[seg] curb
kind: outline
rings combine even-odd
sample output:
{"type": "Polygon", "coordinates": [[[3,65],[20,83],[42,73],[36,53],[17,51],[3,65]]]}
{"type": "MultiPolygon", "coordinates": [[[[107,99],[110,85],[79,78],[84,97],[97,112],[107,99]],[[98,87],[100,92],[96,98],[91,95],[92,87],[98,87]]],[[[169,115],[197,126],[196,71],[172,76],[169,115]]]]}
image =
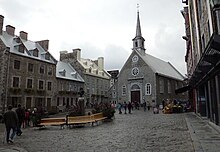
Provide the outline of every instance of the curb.
{"type": "Polygon", "coordinates": [[[189,118],[185,117],[185,118],[187,125],[189,131],[193,146],[194,151],[197,152],[204,152],[203,147],[202,149],[201,143],[200,143],[198,138],[196,137],[196,133],[191,124],[189,120],[189,118]]]}

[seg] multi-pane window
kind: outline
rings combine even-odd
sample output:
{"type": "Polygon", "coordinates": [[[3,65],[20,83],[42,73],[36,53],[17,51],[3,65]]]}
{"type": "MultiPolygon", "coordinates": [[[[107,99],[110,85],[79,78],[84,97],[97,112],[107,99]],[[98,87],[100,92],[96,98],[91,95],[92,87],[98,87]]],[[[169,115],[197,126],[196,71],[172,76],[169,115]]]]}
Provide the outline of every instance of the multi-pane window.
{"type": "Polygon", "coordinates": [[[43,88],[44,84],[44,81],[43,80],[39,80],[39,89],[41,89],[41,91],[44,87],[43,88]]]}
{"type": "Polygon", "coordinates": [[[33,84],[32,86],[33,83],[33,80],[31,79],[27,79],[27,88],[32,88],[33,84]]]}
{"type": "Polygon", "coordinates": [[[45,69],[44,65],[41,65],[40,68],[40,74],[44,74],[45,69]]]}
{"type": "Polygon", "coordinates": [[[47,89],[51,91],[52,89],[52,82],[48,82],[47,85],[47,89]]]}
{"type": "Polygon", "coordinates": [[[14,69],[20,69],[20,61],[16,60],[14,60],[14,69]]]}
{"type": "Polygon", "coordinates": [[[28,72],[33,72],[34,70],[34,65],[32,63],[28,63],[28,72]]]}
{"type": "Polygon", "coordinates": [[[19,77],[13,77],[13,87],[19,87],[19,77]]]}
{"type": "Polygon", "coordinates": [[[125,96],[126,94],[126,86],[124,84],[122,87],[122,95],[125,96]]]}
{"type": "Polygon", "coordinates": [[[159,80],[160,92],[162,95],[164,92],[164,80],[162,78],[159,80]]]}
{"type": "Polygon", "coordinates": [[[178,82],[176,80],[175,85],[175,89],[178,89],[178,82]]]}
{"type": "Polygon", "coordinates": [[[151,95],[151,84],[149,83],[148,82],[145,86],[145,94],[147,95],[151,95]]]}
{"type": "Polygon", "coordinates": [[[48,69],[48,75],[52,75],[52,68],[50,66],[48,69]]]}
{"type": "Polygon", "coordinates": [[[59,106],[60,105],[59,100],[59,96],[57,99],[57,106],[59,106]]]}
{"type": "Polygon", "coordinates": [[[168,80],[168,93],[171,93],[171,82],[172,81],[168,80]]]}

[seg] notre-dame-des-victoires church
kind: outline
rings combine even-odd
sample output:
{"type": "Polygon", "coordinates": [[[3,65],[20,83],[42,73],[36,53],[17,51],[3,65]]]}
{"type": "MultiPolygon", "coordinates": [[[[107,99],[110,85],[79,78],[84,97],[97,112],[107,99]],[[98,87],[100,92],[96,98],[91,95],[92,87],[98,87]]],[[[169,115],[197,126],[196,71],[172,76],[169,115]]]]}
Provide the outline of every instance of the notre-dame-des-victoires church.
{"type": "Polygon", "coordinates": [[[154,100],[157,104],[161,103],[163,99],[168,99],[172,100],[177,99],[186,99],[187,95],[183,93],[181,94],[175,94],[175,90],[182,87],[184,83],[184,76],[170,63],[162,60],[151,55],[146,53],[146,50],[144,45],[145,39],[142,37],[140,21],[139,12],[137,12],[137,18],[136,35],[133,40],[133,47],[132,52],[123,66],[119,72],[118,79],[112,87],[111,92],[112,102],[116,103],[117,102],[123,103],[124,102],[133,102],[138,101],[136,102],[142,103],[146,101],[152,102],[154,100]]]}

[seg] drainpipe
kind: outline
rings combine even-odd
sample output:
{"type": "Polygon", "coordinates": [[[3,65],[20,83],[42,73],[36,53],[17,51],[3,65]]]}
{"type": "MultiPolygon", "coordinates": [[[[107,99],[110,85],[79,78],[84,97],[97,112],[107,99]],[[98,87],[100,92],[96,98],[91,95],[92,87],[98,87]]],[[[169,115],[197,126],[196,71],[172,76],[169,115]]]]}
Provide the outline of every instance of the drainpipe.
{"type": "Polygon", "coordinates": [[[7,63],[6,76],[5,91],[5,100],[3,100],[3,113],[5,113],[6,109],[5,109],[8,103],[8,91],[9,77],[9,73],[10,69],[9,71],[10,63],[10,49],[11,48],[7,47],[4,52],[4,56],[6,56],[8,52],[8,59],[7,63]]]}

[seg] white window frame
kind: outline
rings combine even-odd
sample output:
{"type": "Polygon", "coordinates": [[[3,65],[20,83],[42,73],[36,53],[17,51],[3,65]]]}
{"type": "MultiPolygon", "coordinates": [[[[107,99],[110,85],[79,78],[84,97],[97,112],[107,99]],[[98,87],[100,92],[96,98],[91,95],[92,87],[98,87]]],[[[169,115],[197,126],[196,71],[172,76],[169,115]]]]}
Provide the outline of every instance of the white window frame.
{"type": "Polygon", "coordinates": [[[150,83],[146,83],[145,88],[145,95],[151,95],[151,88],[152,88],[150,83]]]}

